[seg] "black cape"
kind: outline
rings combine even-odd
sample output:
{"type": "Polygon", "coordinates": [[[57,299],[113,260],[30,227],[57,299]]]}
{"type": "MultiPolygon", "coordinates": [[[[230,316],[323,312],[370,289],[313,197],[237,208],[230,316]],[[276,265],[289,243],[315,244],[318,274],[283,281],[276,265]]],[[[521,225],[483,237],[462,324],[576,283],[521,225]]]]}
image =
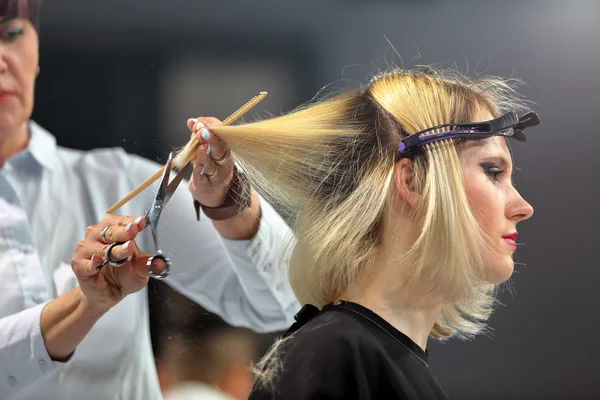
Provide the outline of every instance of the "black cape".
{"type": "Polygon", "coordinates": [[[320,312],[315,306],[307,305],[296,316],[297,321],[286,334],[289,338],[281,344],[277,354],[283,366],[277,375],[273,391],[256,384],[248,400],[306,400],[310,399],[379,400],[393,399],[408,400],[447,400],[448,398],[427,364],[427,354],[409,338],[372,311],[355,303],[344,301],[337,301],[326,306],[320,312]]]}

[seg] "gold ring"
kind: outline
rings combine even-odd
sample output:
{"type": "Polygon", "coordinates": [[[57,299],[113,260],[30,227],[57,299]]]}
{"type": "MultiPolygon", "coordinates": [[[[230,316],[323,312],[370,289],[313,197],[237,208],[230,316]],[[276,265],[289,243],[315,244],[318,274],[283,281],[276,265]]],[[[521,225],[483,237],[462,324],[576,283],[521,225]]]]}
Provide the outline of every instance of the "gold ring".
{"type": "Polygon", "coordinates": [[[227,149],[227,151],[224,156],[219,159],[213,159],[213,161],[217,164],[222,165],[226,163],[229,159],[231,153],[229,149],[227,149]]]}
{"type": "Polygon", "coordinates": [[[211,173],[206,172],[203,167],[202,171],[205,176],[210,179],[216,175],[218,171],[218,167],[216,165],[214,169],[211,173]]]}

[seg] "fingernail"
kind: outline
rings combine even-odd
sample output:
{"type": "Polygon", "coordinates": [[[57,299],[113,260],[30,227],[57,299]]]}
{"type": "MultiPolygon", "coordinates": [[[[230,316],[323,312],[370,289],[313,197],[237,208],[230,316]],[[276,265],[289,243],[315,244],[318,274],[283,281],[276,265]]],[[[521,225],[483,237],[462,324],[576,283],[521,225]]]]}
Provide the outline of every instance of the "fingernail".
{"type": "Polygon", "coordinates": [[[141,216],[137,217],[134,221],[134,223],[139,225],[142,220],[142,218],[144,217],[141,216]]]}
{"type": "Polygon", "coordinates": [[[204,167],[205,166],[203,166],[200,172],[200,175],[204,175],[205,170],[204,167]]]}
{"type": "Polygon", "coordinates": [[[197,122],[195,128],[197,129],[195,130],[200,130],[206,127],[205,126],[202,122],[197,122]]]}
{"type": "Polygon", "coordinates": [[[211,145],[209,144],[207,148],[206,154],[209,155],[211,151],[211,145]]]}
{"type": "Polygon", "coordinates": [[[124,245],[123,243],[122,249],[123,251],[127,251],[128,247],[129,247],[130,241],[127,241],[124,245]]]}
{"type": "Polygon", "coordinates": [[[209,140],[210,138],[210,133],[205,127],[202,131],[202,138],[205,140],[209,140]]]}
{"type": "Polygon", "coordinates": [[[129,223],[126,227],[126,232],[129,232],[131,228],[132,224],[133,223],[129,223]]]}

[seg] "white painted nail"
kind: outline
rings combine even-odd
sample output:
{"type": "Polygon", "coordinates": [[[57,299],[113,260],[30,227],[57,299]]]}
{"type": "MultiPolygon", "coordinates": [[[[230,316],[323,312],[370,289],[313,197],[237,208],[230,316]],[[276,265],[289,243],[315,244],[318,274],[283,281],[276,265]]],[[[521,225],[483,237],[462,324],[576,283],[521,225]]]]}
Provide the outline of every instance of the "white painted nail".
{"type": "Polygon", "coordinates": [[[123,251],[127,251],[128,247],[129,247],[130,241],[127,241],[124,245],[123,243],[122,249],[123,251]]]}
{"type": "Polygon", "coordinates": [[[202,131],[202,138],[205,140],[209,140],[210,138],[210,133],[205,127],[202,131]]]}
{"type": "Polygon", "coordinates": [[[140,221],[141,223],[143,217],[141,216],[140,216],[138,217],[134,220],[135,225],[136,224],[140,224],[140,221]]]}
{"type": "Polygon", "coordinates": [[[197,122],[195,128],[196,126],[196,130],[198,130],[198,131],[206,127],[205,126],[202,122],[197,122]]]}
{"type": "Polygon", "coordinates": [[[206,154],[209,155],[210,155],[211,149],[211,145],[209,144],[207,148],[206,154]]]}
{"type": "Polygon", "coordinates": [[[129,232],[131,228],[132,224],[133,223],[129,223],[126,227],[126,232],[129,232]]]}

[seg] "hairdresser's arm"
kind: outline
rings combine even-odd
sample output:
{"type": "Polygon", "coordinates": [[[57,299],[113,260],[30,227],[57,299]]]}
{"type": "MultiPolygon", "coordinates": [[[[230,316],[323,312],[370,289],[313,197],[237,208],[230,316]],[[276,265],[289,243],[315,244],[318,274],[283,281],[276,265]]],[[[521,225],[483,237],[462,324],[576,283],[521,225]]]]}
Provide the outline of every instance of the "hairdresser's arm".
{"type": "Polygon", "coordinates": [[[135,217],[125,217],[108,215],[97,225],[87,228],[85,238],[76,246],[71,265],[79,283],[78,287],[49,302],[0,319],[0,376],[6,373],[7,379],[0,379],[0,398],[5,398],[10,393],[18,391],[50,371],[55,366],[54,362],[67,361],[80,343],[102,316],[129,294],[139,291],[147,285],[148,275],[146,264],[149,255],[139,250],[134,239],[145,226],[143,218],[139,223],[135,223],[135,217]],[[128,247],[116,246],[110,254],[117,259],[129,259],[121,268],[106,267],[98,269],[103,259],[97,254],[105,245],[101,240],[100,231],[103,226],[111,226],[106,233],[107,243],[130,241],[128,247]]]}
{"type": "Polygon", "coordinates": [[[51,301],[0,319],[0,370],[7,379],[0,379],[0,398],[6,398],[11,394],[29,385],[52,371],[55,367],[55,361],[67,361],[77,346],[105,311],[92,307],[86,300],[78,287],[69,292],[51,301]]]}
{"type": "MultiPolygon", "coordinates": [[[[242,220],[242,226],[254,225],[254,232],[246,235],[247,239],[229,238],[223,236],[223,231],[217,231],[213,222],[203,213],[198,221],[195,214],[192,195],[183,182],[163,211],[158,231],[160,248],[170,257],[172,264],[171,273],[165,281],[180,293],[196,302],[209,311],[215,313],[232,325],[246,327],[259,332],[285,330],[293,323],[293,317],[300,307],[288,283],[284,280],[279,272],[283,247],[292,237],[291,230],[270,204],[257,194],[253,206],[260,209],[260,215],[253,214],[251,209],[244,211],[256,219],[251,223],[242,220]]],[[[132,188],[154,173],[160,165],[135,155],[129,155],[129,162],[125,169],[130,172],[132,188]]],[[[243,220],[244,214],[233,217],[243,220]]],[[[229,227],[236,223],[232,218],[229,227]]]]}
{"type": "Polygon", "coordinates": [[[215,228],[223,238],[234,240],[248,240],[253,238],[259,230],[261,222],[261,200],[255,190],[252,188],[250,206],[235,216],[222,221],[213,220],[213,224],[215,228]]]}
{"type": "Polygon", "coordinates": [[[109,309],[105,306],[93,305],[83,293],[79,286],[53,300],[46,305],[41,312],[40,325],[41,334],[43,338],[48,353],[53,360],[58,361],[67,361],[75,350],[75,349],[96,323],[109,309]]]}

